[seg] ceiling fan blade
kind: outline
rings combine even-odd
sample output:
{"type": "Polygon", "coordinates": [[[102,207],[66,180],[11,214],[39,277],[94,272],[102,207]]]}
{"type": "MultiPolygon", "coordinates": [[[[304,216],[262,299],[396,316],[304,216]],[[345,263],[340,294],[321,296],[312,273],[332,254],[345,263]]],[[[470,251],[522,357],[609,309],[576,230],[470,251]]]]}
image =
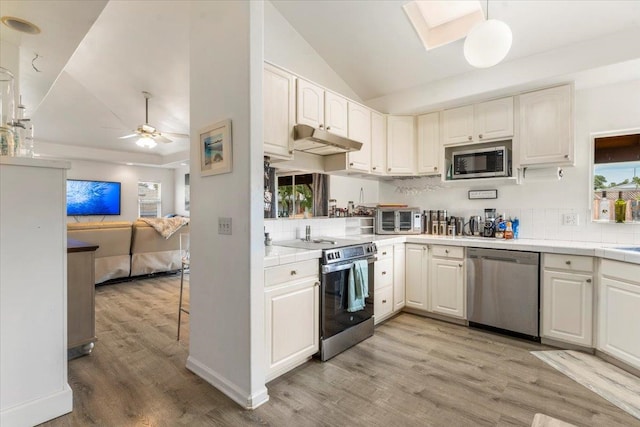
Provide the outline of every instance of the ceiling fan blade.
{"type": "Polygon", "coordinates": [[[167,143],[171,143],[172,141],[172,140],[165,137],[161,135],[157,135],[152,138],[157,142],[167,143]]]}
{"type": "Polygon", "coordinates": [[[166,132],[162,132],[163,135],[171,136],[177,138],[188,138],[191,136],[188,134],[180,133],[166,132]]]}
{"type": "Polygon", "coordinates": [[[135,133],[131,134],[124,136],[119,137],[119,139],[127,139],[138,136],[138,133],[135,133]]]}

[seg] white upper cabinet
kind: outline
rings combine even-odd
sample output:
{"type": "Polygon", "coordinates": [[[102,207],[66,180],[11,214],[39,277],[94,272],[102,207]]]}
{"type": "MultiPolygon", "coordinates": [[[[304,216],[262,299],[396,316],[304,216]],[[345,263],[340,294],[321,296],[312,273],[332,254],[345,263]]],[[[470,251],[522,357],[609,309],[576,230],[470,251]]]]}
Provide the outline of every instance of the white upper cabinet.
{"type": "Polygon", "coordinates": [[[565,85],[519,95],[519,124],[520,162],[521,166],[542,165],[562,165],[573,164],[574,158],[573,123],[572,100],[573,90],[571,85],[565,85]]]}
{"type": "Polygon", "coordinates": [[[263,76],[264,118],[263,138],[264,142],[264,155],[285,159],[290,159],[293,154],[293,126],[295,122],[295,76],[265,63],[263,76]]]}
{"type": "Polygon", "coordinates": [[[303,79],[297,79],[297,124],[305,124],[317,128],[324,128],[324,90],[321,88],[303,79]]]}
{"type": "Polygon", "coordinates": [[[410,175],[414,174],[415,142],[414,116],[387,116],[387,174],[394,175],[410,175]]]}
{"type": "Polygon", "coordinates": [[[443,141],[444,145],[494,140],[500,138],[511,138],[514,134],[514,110],[513,97],[509,97],[443,111],[443,141]]]}
{"type": "Polygon", "coordinates": [[[362,148],[358,151],[348,153],[348,170],[355,170],[367,173],[370,171],[371,159],[371,133],[372,129],[371,122],[371,111],[367,108],[354,103],[348,102],[348,136],[349,138],[362,143],[362,148]]]}
{"type": "Polygon", "coordinates": [[[371,111],[371,172],[374,174],[386,174],[387,139],[387,124],[385,116],[377,112],[371,111]]]}
{"type": "Polygon", "coordinates": [[[513,97],[498,99],[477,104],[474,105],[474,139],[481,141],[502,138],[511,138],[514,134],[514,108],[513,97]]]}
{"type": "Polygon", "coordinates": [[[443,115],[443,145],[469,142],[473,140],[474,126],[474,116],[473,105],[466,106],[448,110],[444,110],[443,115]]]}
{"type": "Polygon", "coordinates": [[[324,94],[324,109],[325,107],[324,116],[325,120],[324,125],[326,130],[332,133],[340,136],[347,137],[348,133],[348,109],[347,111],[348,104],[347,99],[339,95],[326,91],[324,94]]]}
{"type": "Polygon", "coordinates": [[[440,148],[440,127],[439,118],[440,114],[437,112],[418,116],[417,120],[418,126],[417,149],[417,173],[422,174],[435,174],[439,173],[438,169],[440,148]]]}

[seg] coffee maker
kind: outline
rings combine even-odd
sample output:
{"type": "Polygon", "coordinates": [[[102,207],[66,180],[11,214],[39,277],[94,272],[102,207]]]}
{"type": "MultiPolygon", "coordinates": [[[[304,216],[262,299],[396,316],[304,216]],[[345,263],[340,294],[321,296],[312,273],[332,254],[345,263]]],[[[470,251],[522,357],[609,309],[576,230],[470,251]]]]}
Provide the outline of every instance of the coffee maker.
{"type": "Polygon", "coordinates": [[[484,223],[483,234],[484,237],[495,237],[496,215],[496,209],[485,209],[484,211],[485,215],[485,219],[484,223]]]}

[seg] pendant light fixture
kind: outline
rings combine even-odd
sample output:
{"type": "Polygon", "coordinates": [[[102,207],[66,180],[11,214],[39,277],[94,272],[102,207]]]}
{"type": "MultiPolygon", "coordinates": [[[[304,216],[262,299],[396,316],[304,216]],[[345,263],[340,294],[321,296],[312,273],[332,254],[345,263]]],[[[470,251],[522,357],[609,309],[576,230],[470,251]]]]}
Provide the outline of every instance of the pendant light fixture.
{"type": "Polygon", "coordinates": [[[489,19],[488,0],[487,1],[487,20],[484,21],[473,27],[467,36],[464,45],[464,54],[465,58],[469,64],[477,68],[486,68],[494,66],[503,60],[509,52],[512,42],[512,33],[508,25],[501,21],[493,19],[489,19]]]}

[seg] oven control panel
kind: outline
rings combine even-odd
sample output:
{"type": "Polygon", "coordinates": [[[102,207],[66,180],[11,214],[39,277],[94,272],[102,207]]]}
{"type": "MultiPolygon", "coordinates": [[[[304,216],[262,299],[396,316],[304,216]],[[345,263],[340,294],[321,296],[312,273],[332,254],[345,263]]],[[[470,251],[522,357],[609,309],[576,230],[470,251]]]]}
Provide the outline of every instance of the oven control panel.
{"type": "Polygon", "coordinates": [[[340,248],[330,249],[325,249],[323,252],[322,262],[326,265],[327,264],[352,260],[369,257],[374,255],[378,252],[374,243],[365,243],[363,244],[353,245],[340,248]]]}

